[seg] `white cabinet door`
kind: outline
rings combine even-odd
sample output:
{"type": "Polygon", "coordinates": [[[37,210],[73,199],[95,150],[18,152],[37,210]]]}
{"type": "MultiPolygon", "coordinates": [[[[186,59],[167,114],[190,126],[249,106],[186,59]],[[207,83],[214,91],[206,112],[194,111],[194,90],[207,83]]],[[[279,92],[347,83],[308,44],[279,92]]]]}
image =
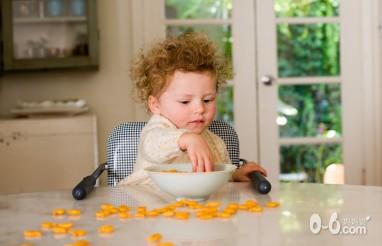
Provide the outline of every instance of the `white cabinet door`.
{"type": "Polygon", "coordinates": [[[55,189],[63,189],[72,188],[85,176],[89,175],[94,169],[98,162],[96,124],[96,120],[95,116],[79,116],[75,117],[41,118],[0,120],[0,192],[11,193],[16,192],[45,191],[55,189]]]}

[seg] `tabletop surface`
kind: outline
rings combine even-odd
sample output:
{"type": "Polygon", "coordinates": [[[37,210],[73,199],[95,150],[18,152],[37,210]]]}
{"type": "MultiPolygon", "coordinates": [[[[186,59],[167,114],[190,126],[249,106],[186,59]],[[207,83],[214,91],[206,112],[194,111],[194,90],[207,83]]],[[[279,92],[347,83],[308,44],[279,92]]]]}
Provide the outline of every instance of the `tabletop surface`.
{"type": "Polygon", "coordinates": [[[159,191],[155,187],[147,186],[123,187],[114,188],[104,187],[96,188],[84,201],[74,201],[69,190],[35,193],[6,194],[0,196],[0,245],[21,245],[26,242],[32,245],[64,245],[74,241],[70,236],[56,237],[50,232],[44,232],[40,239],[25,239],[23,234],[24,230],[40,229],[41,222],[48,221],[59,223],[71,221],[75,228],[85,229],[88,233],[85,238],[93,245],[149,245],[146,238],[153,233],[161,233],[164,241],[169,241],[177,245],[313,245],[382,245],[382,187],[286,183],[276,185],[268,195],[262,195],[253,191],[248,183],[229,183],[208,199],[212,201],[219,201],[221,208],[231,202],[242,204],[249,200],[256,200],[265,210],[259,213],[240,210],[230,218],[216,218],[208,220],[201,220],[192,213],[189,219],[185,220],[163,217],[119,219],[118,215],[98,220],[94,214],[100,209],[100,205],[108,203],[117,206],[124,204],[130,206],[133,213],[136,206],[145,206],[150,210],[163,207],[174,202],[174,198],[159,191]],[[81,211],[80,217],[75,219],[64,216],[60,218],[52,218],[51,211],[56,208],[77,209],[81,211]],[[114,225],[115,232],[107,236],[98,234],[97,229],[104,224],[114,225]],[[266,208],[265,203],[272,200],[281,202],[278,208],[266,208]]]}

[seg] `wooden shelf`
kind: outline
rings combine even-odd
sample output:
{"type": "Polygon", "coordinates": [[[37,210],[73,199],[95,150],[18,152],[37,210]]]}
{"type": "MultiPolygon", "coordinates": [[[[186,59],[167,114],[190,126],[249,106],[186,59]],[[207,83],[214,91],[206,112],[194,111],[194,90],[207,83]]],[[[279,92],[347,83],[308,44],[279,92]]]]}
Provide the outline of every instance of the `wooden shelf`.
{"type": "Polygon", "coordinates": [[[88,18],[80,16],[82,17],[47,17],[41,18],[35,17],[29,18],[15,18],[13,21],[13,23],[18,24],[24,24],[43,23],[58,23],[77,22],[86,22],[88,18]]]}

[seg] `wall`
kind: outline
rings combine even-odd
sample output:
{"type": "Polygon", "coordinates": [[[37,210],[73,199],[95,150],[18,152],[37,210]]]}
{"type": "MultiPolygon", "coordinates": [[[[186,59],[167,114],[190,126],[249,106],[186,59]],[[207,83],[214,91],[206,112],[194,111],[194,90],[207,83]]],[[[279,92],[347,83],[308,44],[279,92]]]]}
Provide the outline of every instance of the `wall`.
{"type": "Polygon", "coordinates": [[[7,74],[0,78],[0,117],[9,117],[9,110],[13,107],[18,99],[29,100],[61,99],[82,98],[86,100],[90,107],[90,111],[96,115],[98,119],[99,160],[102,161],[106,160],[106,141],[108,134],[114,126],[123,121],[134,120],[134,113],[135,107],[131,95],[131,85],[128,74],[129,72],[130,61],[133,55],[132,48],[132,35],[131,0],[116,0],[110,1],[102,0],[98,0],[98,24],[100,32],[100,67],[98,71],[85,71],[71,70],[7,74]]]}

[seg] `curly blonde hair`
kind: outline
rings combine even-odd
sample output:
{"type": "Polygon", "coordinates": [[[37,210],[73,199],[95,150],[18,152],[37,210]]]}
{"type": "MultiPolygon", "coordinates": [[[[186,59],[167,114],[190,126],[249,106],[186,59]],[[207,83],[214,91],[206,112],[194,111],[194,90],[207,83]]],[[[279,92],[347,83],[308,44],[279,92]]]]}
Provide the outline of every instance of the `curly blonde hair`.
{"type": "Polygon", "coordinates": [[[158,96],[166,85],[166,83],[176,70],[187,72],[210,72],[216,79],[216,88],[219,89],[231,75],[231,70],[227,60],[218,54],[216,45],[208,39],[207,35],[200,33],[189,33],[174,37],[169,37],[156,43],[146,52],[141,51],[130,70],[130,76],[134,84],[135,97],[147,107],[147,102],[150,95],[158,96]]]}

